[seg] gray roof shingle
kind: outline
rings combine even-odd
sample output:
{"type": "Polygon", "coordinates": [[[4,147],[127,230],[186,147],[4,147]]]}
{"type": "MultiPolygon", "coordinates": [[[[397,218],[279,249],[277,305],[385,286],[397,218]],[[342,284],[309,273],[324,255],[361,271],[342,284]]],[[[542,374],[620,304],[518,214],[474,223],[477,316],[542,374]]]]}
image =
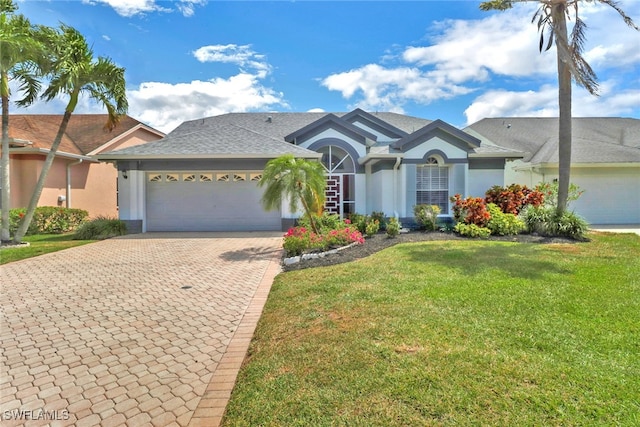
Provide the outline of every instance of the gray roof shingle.
{"type": "MultiPolygon", "coordinates": [[[[233,157],[275,157],[288,153],[305,157],[317,157],[317,153],[285,142],[284,137],[330,114],[323,112],[321,113],[231,113],[184,122],[163,139],[142,145],[126,148],[101,155],[101,159],[147,157],[233,157]]],[[[428,124],[429,120],[393,113],[370,113],[374,116],[408,133],[412,132],[428,124]]],[[[333,113],[337,116],[343,116],[347,113],[333,113]]]]}
{"type": "MultiPolygon", "coordinates": [[[[640,120],[629,118],[573,118],[572,127],[572,163],[631,163],[640,162],[640,120]]],[[[489,143],[526,153],[524,160],[533,164],[558,163],[558,118],[486,118],[469,126],[464,130],[479,137],[484,143],[489,143]]]]}

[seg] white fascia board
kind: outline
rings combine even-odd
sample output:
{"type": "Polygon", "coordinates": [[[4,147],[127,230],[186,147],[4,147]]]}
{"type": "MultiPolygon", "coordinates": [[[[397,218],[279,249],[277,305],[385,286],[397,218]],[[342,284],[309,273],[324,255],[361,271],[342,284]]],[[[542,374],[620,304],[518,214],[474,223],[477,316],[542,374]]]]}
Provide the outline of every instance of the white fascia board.
{"type": "MultiPolygon", "coordinates": [[[[571,168],[614,168],[640,168],[640,162],[631,162],[619,163],[572,163],[571,168]]],[[[541,163],[537,164],[531,164],[517,168],[518,169],[527,170],[532,168],[543,169],[556,169],[559,167],[558,163],[541,163]]]]}
{"type": "Polygon", "coordinates": [[[390,159],[401,159],[405,156],[401,154],[370,154],[365,156],[358,159],[358,163],[361,165],[364,165],[370,162],[373,162],[381,160],[390,159]]]}
{"type": "Polygon", "coordinates": [[[509,153],[471,153],[467,156],[470,158],[515,158],[513,159],[523,158],[526,154],[522,152],[511,152],[509,153]]]}
{"type": "Polygon", "coordinates": [[[94,155],[100,152],[105,150],[122,139],[130,135],[139,129],[143,129],[148,131],[151,133],[156,134],[161,138],[167,135],[148,126],[140,123],[139,124],[131,128],[125,132],[111,139],[105,143],[88,153],[86,155],[94,155]]]}
{"type": "MultiPolygon", "coordinates": [[[[127,155],[123,154],[119,155],[115,154],[100,154],[94,157],[102,161],[109,160],[164,160],[187,159],[195,160],[200,159],[252,159],[275,158],[282,156],[282,154],[275,155],[273,154],[241,154],[226,154],[196,155],[198,156],[190,155],[169,154],[161,155],[127,155]]],[[[299,158],[320,159],[323,155],[320,153],[310,153],[304,156],[293,154],[295,158],[299,158]]]]}
{"type": "MultiPolygon", "coordinates": [[[[37,148],[12,148],[8,151],[12,154],[39,154],[46,155],[51,151],[47,149],[37,148]]],[[[93,157],[57,151],[55,154],[55,157],[59,157],[78,160],[88,161],[97,163],[99,161],[93,157]]]]}

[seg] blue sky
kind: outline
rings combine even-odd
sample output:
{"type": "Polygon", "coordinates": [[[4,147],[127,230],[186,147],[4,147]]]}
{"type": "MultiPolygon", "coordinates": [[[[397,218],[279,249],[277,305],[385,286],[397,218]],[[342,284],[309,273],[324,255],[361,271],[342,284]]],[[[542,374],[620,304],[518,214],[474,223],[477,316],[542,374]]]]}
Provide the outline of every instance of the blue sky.
{"type": "MultiPolygon", "coordinates": [[[[55,26],[62,22],[78,29],[92,45],[96,56],[107,56],[126,70],[130,115],[166,133],[187,120],[230,112],[259,111],[303,112],[308,111],[346,112],[358,107],[371,111],[392,111],[430,119],[441,119],[461,128],[485,117],[532,116],[557,116],[557,98],[555,49],[539,54],[537,27],[530,23],[536,4],[522,4],[507,12],[480,12],[477,1],[353,1],[330,1],[96,0],[54,1],[21,0],[18,9],[34,23],[55,26]]],[[[574,88],[573,116],[616,116],[640,118],[640,33],[626,26],[618,14],[607,6],[583,2],[579,13],[588,26],[585,55],[600,78],[600,97],[591,96],[583,88],[574,88]]],[[[14,108],[12,112],[63,113],[64,99],[45,104],[39,103],[24,111],[14,108]]],[[[625,0],[618,4],[640,25],[640,0],[625,0]]],[[[75,113],[105,112],[85,99],[79,105],[75,113]]]]}

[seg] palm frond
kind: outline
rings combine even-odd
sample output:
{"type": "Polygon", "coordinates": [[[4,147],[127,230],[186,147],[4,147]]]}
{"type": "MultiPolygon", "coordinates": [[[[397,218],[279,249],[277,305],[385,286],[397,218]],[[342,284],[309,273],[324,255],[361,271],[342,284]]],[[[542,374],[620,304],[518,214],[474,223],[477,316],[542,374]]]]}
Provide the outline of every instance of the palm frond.
{"type": "Polygon", "coordinates": [[[627,14],[619,7],[618,2],[611,0],[598,0],[598,2],[605,4],[611,7],[619,13],[619,14],[623,19],[626,24],[630,27],[636,30],[639,30],[639,28],[627,14]]]}
{"type": "Polygon", "coordinates": [[[593,95],[597,95],[598,88],[597,77],[595,73],[591,67],[583,57],[583,52],[585,40],[586,28],[586,24],[580,19],[576,13],[575,23],[570,37],[571,41],[569,47],[573,64],[575,70],[572,74],[576,83],[588,90],[593,95]]]}

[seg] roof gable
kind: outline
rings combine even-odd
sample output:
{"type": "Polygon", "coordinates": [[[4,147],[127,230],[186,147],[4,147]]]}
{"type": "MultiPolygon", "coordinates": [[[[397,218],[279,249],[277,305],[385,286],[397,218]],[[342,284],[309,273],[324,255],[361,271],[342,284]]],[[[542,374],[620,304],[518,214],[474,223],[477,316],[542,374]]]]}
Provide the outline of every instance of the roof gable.
{"type": "Polygon", "coordinates": [[[367,140],[372,141],[376,141],[377,137],[373,134],[340,118],[334,114],[330,113],[323,117],[284,137],[285,141],[298,144],[315,136],[329,129],[333,129],[365,145],[367,144],[367,140]]]}
{"type": "MultiPolygon", "coordinates": [[[[165,134],[147,126],[127,115],[121,117],[117,126],[111,131],[106,130],[105,126],[108,119],[108,114],[73,114],[70,119],[58,150],[67,153],[81,155],[87,155],[121,136],[130,132],[136,128],[142,127],[161,136],[165,134]]],[[[48,150],[50,149],[57,134],[63,115],[10,115],[9,124],[10,137],[31,142],[32,148],[48,150]]]]}
{"type": "Polygon", "coordinates": [[[393,143],[392,148],[405,152],[412,148],[417,146],[434,137],[440,137],[446,141],[459,148],[466,151],[470,151],[480,146],[480,140],[469,134],[458,129],[439,119],[438,119],[418,130],[393,143]]]}
{"type": "Polygon", "coordinates": [[[399,139],[409,134],[408,133],[371,114],[359,108],[349,113],[345,114],[342,119],[352,124],[359,122],[373,130],[377,131],[391,139],[399,139]]]}

